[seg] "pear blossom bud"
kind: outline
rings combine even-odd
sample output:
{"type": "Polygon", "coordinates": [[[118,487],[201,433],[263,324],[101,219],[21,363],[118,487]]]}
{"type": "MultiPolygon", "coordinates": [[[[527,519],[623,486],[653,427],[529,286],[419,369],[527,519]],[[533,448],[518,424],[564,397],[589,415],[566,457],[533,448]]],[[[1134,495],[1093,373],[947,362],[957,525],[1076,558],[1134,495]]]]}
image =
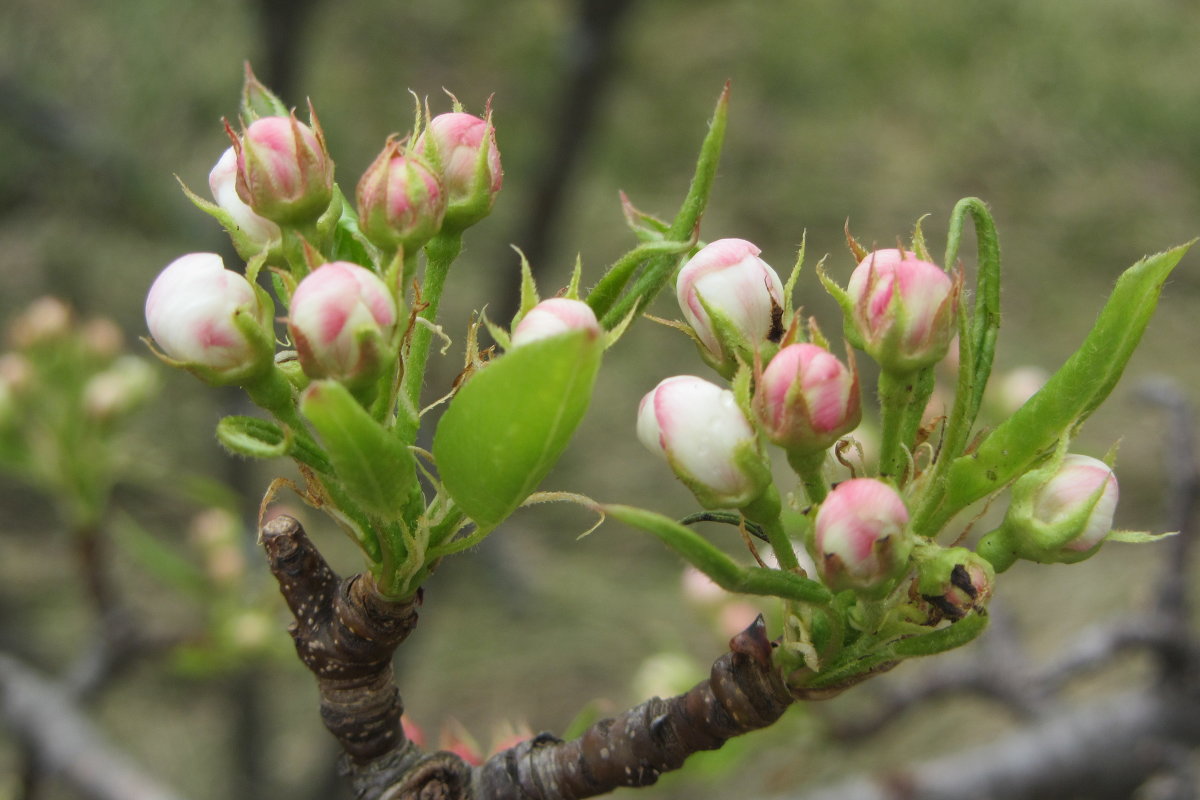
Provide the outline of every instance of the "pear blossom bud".
{"type": "Polygon", "coordinates": [[[363,175],[357,187],[357,202],[361,227],[365,235],[378,245],[390,247],[402,246],[406,252],[413,252],[436,234],[441,227],[446,207],[446,194],[440,180],[425,162],[415,157],[406,156],[400,143],[390,138],[383,150],[363,175]]]}
{"type": "Polygon", "coordinates": [[[304,372],[312,378],[332,378],[355,385],[363,385],[377,378],[392,361],[396,353],[395,334],[398,317],[397,305],[386,285],[373,271],[348,262],[332,262],[320,266],[301,281],[293,294],[288,323],[288,328],[304,372]]]}
{"type": "Polygon", "coordinates": [[[984,609],[992,594],[995,575],[992,565],[977,554],[963,547],[943,548],[933,544],[918,548],[918,573],[917,588],[920,595],[936,609],[935,618],[960,619],[971,611],[984,609]],[[921,552],[928,549],[928,554],[921,552]]]}
{"type": "Polygon", "coordinates": [[[868,478],[848,480],[836,486],[821,505],[816,517],[812,542],[817,570],[823,582],[834,591],[850,589],[869,597],[878,597],[887,592],[906,568],[914,542],[906,527],[909,519],[908,512],[899,494],[888,483],[868,478]]]}
{"type": "Polygon", "coordinates": [[[539,303],[520,320],[513,332],[511,343],[514,348],[541,339],[575,330],[586,330],[593,336],[600,336],[602,330],[591,307],[586,302],[565,298],[552,298],[539,303]]]}
{"type": "Polygon", "coordinates": [[[458,216],[458,223],[464,227],[481,219],[489,213],[502,186],[503,176],[499,151],[496,144],[494,129],[490,121],[462,112],[454,112],[435,116],[414,144],[414,151],[436,166],[443,182],[450,206],[450,216],[458,216]]]}
{"type": "Polygon", "coordinates": [[[73,314],[71,308],[63,301],[53,296],[45,296],[35,300],[13,320],[8,332],[10,340],[17,349],[24,349],[34,347],[43,343],[58,340],[68,335],[71,329],[73,314]]]}
{"type": "Polygon", "coordinates": [[[106,422],[128,414],[151,397],[158,385],[157,374],[145,359],[127,355],[118,359],[106,369],[93,375],[83,387],[83,408],[88,417],[98,422],[106,422]]]}
{"type": "Polygon", "coordinates": [[[251,123],[239,140],[234,137],[238,168],[237,191],[239,196],[255,213],[281,225],[300,224],[313,221],[328,207],[332,199],[333,179],[333,163],[328,154],[319,126],[314,129],[298,121],[293,113],[291,117],[273,116],[262,117],[251,123]]]}
{"type": "Polygon", "coordinates": [[[831,446],[840,437],[856,428],[861,419],[861,407],[857,375],[826,350],[814,344],[796,343],[784,347],[771,360],[759,381],[755,399],[755,409],[769,440],[789,450],[803,454],[822,451],[831,446]]]}
{"type": "Polygon", "coordinates": [[[119,326],[109,318],[98,317],[87,320],[80,328],[80,339],[88,353],[103,361],[107,361],[116,357],[120,352],[123,345],[123,335],[119,326]]]}
{"type": "Polygon", "coordinates": [[[239,196],[237,187],[238,179],[238,159],[234,148],[230,147],[225,151],[209,174],[209,184],[214,200],[219,207],[230,215],[238,230],[252,246],[260,250],[281,238],[280,227],[270,220],[255,213],[239,196]]]}
{"type": "Polygon", "coordinates": [[[642,399],[638,411],[637,431],[639,438],[646,447],[666,459],[679,479],[692,490],[702,505],[708,508],[739,508],[758,498],[771,481],[769,471],[758,448],[755,432],[740,409],[732,392],[695,376],[676,376],[663,381],[642,399]]]}
{"type": "Polygon", "coordinates": [[[163,270],[153,283],[145,304],[146,321],[153,338],[166,356],[213,382],[235,381],[269,365],[273,359],[274,341],[270,320],[272,311],[242,274],[225,269],[220,255],[210,253],[192,253],[176,259],[163,270]]]}
{"type": "Polygon", "coordinates": [[[864,349],[885,369],[903,373],[934,364],[945,356],[956,331],[955,321],[959,292],[957,283],[937,265],[919,259],[912,253],[895,249],[882,249],[869,254],[853,272],[846,291],[852,304],[852,322],[864,349]]]}
{"type": "Polygon", "coordinates": [[[733,369],[735,351],[752,352],[764,341],[783,332],[778,329],[783,307],[783,286],[776,272],[759,257],[760,249],[748,241],[730,238],[714,241],[703,248],[684,265],[677,278],[676,293],[680,307],[701,342],[703,357],[715,368],[724,373],[733,369]]]}

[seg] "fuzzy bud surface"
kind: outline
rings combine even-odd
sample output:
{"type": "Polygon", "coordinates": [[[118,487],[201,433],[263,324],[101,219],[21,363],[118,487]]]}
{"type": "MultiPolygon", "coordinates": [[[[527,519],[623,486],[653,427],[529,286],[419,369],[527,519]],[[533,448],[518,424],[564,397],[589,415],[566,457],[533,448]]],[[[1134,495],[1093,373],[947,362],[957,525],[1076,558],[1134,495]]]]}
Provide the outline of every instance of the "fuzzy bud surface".
{"type": "Polygon", "coordinates": [[[450,204],[480,205],[483,216],[489,212],[503,184],[503,173],[493,127],[489,121],[463,112],[453,112],[435,116],[415,143],[414,151],[438,167],[450,204]]]}
{"type": "Polygon", "coordinates": [[[333,176],[333,163],[328,154],[321,132],[298,121],[293,114],[289,117],[275,116],[262,117],[252,122],[234,146],[237,153],[237,194],[256,214],[281,225],[311,222],[323,213],[332,200],[333,176]]]}
{"type": "Polygon", "coordinates": [[[755,410],[770,440],[792,452],[809,453],[823,450],[857,427],[861,419],[861,406],[857,375],[825,349],[810,343],[797,343],[786,346],[777,353],[764,371],[755,396],[755,410]]]}
{"type": "Polygon", "coordinates": [[[380,154],[363,175],[358,185],[356,195],[362,231],[374,242],[382,246],[403,246],[406,252],[414,251],[436,234],[441,226],[446,208],[446,194],[441,181],[422,159],[405,155],[400,144],[391,138],[380,154]]]}

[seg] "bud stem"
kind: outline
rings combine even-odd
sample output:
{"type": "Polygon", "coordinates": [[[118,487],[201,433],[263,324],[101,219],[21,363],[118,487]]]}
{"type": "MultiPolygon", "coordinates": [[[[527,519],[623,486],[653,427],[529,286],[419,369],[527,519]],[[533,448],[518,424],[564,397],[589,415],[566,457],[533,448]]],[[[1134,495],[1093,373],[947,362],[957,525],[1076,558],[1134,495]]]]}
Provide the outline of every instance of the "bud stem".
{"type": "Polygon", "coordinates": [[[812,504],[819,504],[825,500],[830,490],[829,482],[824,471],[826,456],[826,450],[821,450],[804,454],[789,450],[787,454],[788,463],[800,478],[804,486],[807,497],[812,504]]]}
{"type": "MultiPolygon", "coordinates": [[[[418,317],[430,323],[435,323],[449,268],[462,250],[462,233],[447,233],[443,232],[434,237],[426,247],[427,259],[420,300],[426,305],[418,317]]],[[[416,325],[412,331],[410,343],[405,359],[402,391],[411,409],[419,409],[421,391],[432,338],[431,330],[423,325],[416,325]]],[[[403,420],[401,427],[401,441],[412,442],[415,438],[418,420],[414,417],[403,420]]]]}
{"type": "Polygon", "coordinates": [[[778,490],[771,484],[758,498],[740,509],[745,518],[760,525],[764,529],[772,549],[781,568],[787,571],[799,570],[799,562],[793,549],[791,541],[783,527],[780,516],[781,504],[778,490]]]}
{"type": "Polygon", "coordinates": [[[878,381],[878,394],[881,412],[881,435],[879,465],[879,475],[901,482],[908,468],[908,457],[904,448],[912,440],[910,435],[906,437],[910,406],[916,399],[917,380],[920,376],[918,372],[896,373],[889,370],[881,370],[878,381]]]}

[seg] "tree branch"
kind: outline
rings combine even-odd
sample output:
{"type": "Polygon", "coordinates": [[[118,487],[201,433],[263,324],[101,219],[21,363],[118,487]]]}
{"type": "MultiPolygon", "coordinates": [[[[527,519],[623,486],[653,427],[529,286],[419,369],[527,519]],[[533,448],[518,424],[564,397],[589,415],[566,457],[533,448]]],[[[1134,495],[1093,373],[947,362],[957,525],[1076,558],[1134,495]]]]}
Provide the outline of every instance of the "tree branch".
{"type": "Polygon", "coordinates": [[[124,756],[105,743],[100,736],[59,687],[41,677],[12,657],[0,654],[0,709],[12,730],[36,755],[39,769],[57,774],[74,786],[83,796],[97,800],[180,800],[180,796],[144,773],[124,756]]]}

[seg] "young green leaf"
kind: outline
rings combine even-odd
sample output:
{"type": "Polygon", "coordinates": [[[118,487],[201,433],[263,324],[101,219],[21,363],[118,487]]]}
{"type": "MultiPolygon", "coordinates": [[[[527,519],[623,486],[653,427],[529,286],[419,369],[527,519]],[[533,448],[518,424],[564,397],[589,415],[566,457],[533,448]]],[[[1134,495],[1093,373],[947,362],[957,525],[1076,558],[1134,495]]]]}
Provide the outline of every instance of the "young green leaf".
{"type": "Polygon", "coordinates": [[[1080,347],[1034,396],[983,440],[975,452],[957,459],[950,466],[946,499],[929,527],[935,529],[964,507],[999,489],[1024,472],[1062,436],[1089,416],[1110,393],[1137,345],[1155,309],[1164,281],[1192,243],[1143,259],[1122,274],[1095,324],[1080,347]]]}
{"type": "Polygon", "coordinates": [[[432,451],[444,486],[455,502],[481,529],[490,530],[514,511],[536,488],[557,461],[587,408],[604,347],[601,338],[583,330],[532,342],[515,349],[479,370],[456,394],[436,430],[432,451]]]}
{"type": "Polygon", "coordinates": [[[312,382],[301,398],[301,411],[317,432],[328,453],[336,475],[349,496],[365,509],[386,519],[399,518],[416,480],[415,460],[410,450],[392,433],[383,428],[355,399],[346,387],[332,379],[312,382]]]}

